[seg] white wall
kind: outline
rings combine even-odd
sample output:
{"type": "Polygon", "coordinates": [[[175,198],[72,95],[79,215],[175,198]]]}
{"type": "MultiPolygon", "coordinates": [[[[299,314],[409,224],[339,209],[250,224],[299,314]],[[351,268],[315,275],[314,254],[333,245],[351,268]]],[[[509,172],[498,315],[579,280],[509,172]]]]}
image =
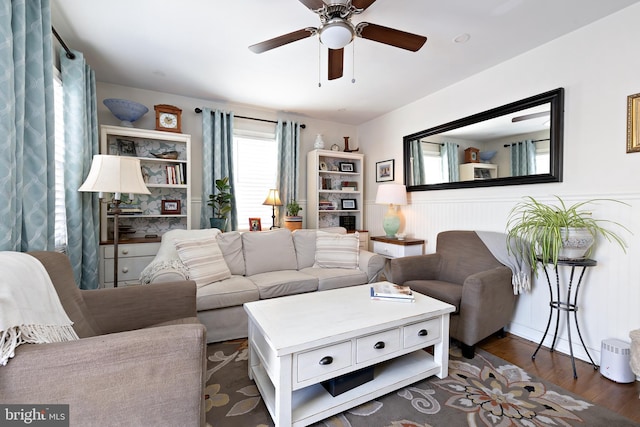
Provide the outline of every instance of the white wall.
{"type": "MultiPolygon", "coordinates": [[[[373,171],[375,162],[394,158],[396,163],[396,181],[403,182],[402,137],[406,135],[559,87],[565,87],[564,183],[487,188],[447,190],[410,193],[411,204],[403,209],[406,220],[405,233],[428,240],[427,252],[434,252],[436,233],[449,229],[472,229],[504,231],[509,210],[525,195],[551,201],[555,193],[571,202],[600,197],[612,197],[629,203],[629,207],[603,204],[595,207],[593,214],[623,223],[635,233],[627,238],[629,246],[626,254],[617,246],[601,242],[593,256],[599,264],[588,272],[580,291],[578,316],[582,334],[591,354],[598,360],[601,340],[608,338],[628,339],[629,332],[640,327],[640,264],[636,261],[640,256],[640,191],[637,180],[640,163],[640,153],[626,154],[626,103],[628,95],[640,92],[640,56],[636,54],[640,30],[637,22],[640,17],[640,5],[636,4],[620,12],[363,125],[357,129],[366,156],[366,168],[373,171]]],[[[511,332],[534,341],[541,339],[547,321],[549,293],[546,282],[541,278],[534,281],[532,293],[520,296],[515,316],[510,328],[511,332]]],[[[380,234],[384,208],[372,204],[377,186],[374,173],[367,173],[365,186],[367,205],[365,221],[372,235],[380,234]]],[[[564,318],[560,329],[562,336],[558,349],[568,353],[564,318]]],[[[572,329],[572,339],[577,356],[584,358],[575,329],[572,329]]]]}
{"type": "MultiPolygon", "coordinates": [[[[200,221],[200,209],[202,201],[202,123],[201,114],[196,114],[193,109],[206,107],[228,111],[233,111],[234,115],[271,120],[294,120],[307,126],[301,133],[301,157],[299,202],[303,209],[302,214],[306,213],[306,153],[312,149],[317,134],[322,133],[327,148],[336,142],[342,149],[344,145],[344,136],[350,136],[349,148],[358,148],[356,127],[348,125],[318,120],[307,117],[281,114],[276,112],[223,102],[217,102],[175,95],[98,82],[97,84],[98,118],[100,125],[119,125],[119,120],[113,116],[102,102],[105,98],[123,98],[141,103],[149,108],[149,112],[134,124],[134,128],[155,129],[155,117],[154,104],[170,104],[182,109],[182,132],[192,135],[192,227],[198,228],[200,221]]],[[[276,125],[250,120],[236,119],[234,127],[248,130],[260,130],[273,133],[276,125]]]]}

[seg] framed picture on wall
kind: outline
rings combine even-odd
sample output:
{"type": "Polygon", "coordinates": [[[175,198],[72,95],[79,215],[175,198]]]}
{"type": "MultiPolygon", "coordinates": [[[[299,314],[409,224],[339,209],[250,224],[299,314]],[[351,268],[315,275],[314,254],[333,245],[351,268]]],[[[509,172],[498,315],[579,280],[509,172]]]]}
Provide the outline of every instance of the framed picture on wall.
{"type": "Polygon", "coordinates": [[[394,181],[394,159],[376,162],[376,182],[394,181]]]}

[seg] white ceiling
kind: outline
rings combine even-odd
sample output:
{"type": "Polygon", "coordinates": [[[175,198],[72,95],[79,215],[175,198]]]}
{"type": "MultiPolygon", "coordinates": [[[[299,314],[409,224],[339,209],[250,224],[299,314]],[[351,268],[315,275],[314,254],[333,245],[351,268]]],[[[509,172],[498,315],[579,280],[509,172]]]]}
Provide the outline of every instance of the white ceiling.
{"type": "Polygon", "coordinates": [[[639,1],[631,0],[379,0],[363,13],[352,18],[354,24],[365,21],[427,36],[426,45],[416,53],[359,38],[355,39],[355,60],[351,46],[346,46],[344,78],[327,82],[326,48],[320,48],[316,37],[307,38],[261,54],[251,53],[247,46],[300,29],[319,26],[318,16],[296,0],[52,0],[52,22],[68,46],[84,53],[98,81],[220,102],[246,105],[348,124],[358,125],[425,96],[639,1]],[[466,33],[471,36],[467,43],[454,43],[454,37],[466,33]],[[356,83],[350,82],[355,72],[356,83]]]}

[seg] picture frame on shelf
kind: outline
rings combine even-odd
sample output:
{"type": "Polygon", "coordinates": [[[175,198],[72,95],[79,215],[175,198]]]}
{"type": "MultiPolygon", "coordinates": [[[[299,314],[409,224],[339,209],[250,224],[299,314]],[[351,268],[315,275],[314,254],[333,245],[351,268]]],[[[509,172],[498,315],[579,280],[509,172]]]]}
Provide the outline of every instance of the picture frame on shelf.
{"type": "Polygon", "coordinates": [[[357,203],[356,199],[341,199],[341,209],[344,210],[357,210],[357,203]]]}
{"type": "Polygon", "coordinates": [[[137,157],[136,147],[135,146],[135,142],[132,140],[117,138],[118,155],[123,156],[137,157]]]}
{"type": "Polygon", "coordinates": [[[261,218],[249,218],[249,230],[252,231],[262,231],[261,222],[261,218]]]}
{"type": "Polygon", "coordinates": [[[355,163],[351,162],[339,162],[340,172],[344,172],[355,173],[355,163]]]}
{"type": "Polygon", "coordinates": [[[181,200],[161,200],[161,215],[179,215],[181,212],[181,200]]]}
{"type": "Polygon", "coordinates": [[[376,182],[381,182],[394,181],[395,177],[395,169],[394,165],[395,161],[394,159],[384,160],[385,161],[376,162],[376,182]]]}

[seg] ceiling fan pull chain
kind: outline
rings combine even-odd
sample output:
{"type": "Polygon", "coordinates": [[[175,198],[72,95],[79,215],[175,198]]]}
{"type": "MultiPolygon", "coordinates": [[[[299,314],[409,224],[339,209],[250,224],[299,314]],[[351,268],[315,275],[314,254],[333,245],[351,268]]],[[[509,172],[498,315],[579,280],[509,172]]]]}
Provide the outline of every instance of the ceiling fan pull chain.
{"type": "Polygon", "coordinates": [[[352,62],[353,60],[352,67],[352,81],[351,79],[352,84],[355,84],[356,81],[355,76],[355,38],[352,42],[352,62]]]}
{"type": "Polygon", "coordinates": [[[318,86],[320,89],[321,85],[321,43],[319,37],[318,39],[318,86]]]}

